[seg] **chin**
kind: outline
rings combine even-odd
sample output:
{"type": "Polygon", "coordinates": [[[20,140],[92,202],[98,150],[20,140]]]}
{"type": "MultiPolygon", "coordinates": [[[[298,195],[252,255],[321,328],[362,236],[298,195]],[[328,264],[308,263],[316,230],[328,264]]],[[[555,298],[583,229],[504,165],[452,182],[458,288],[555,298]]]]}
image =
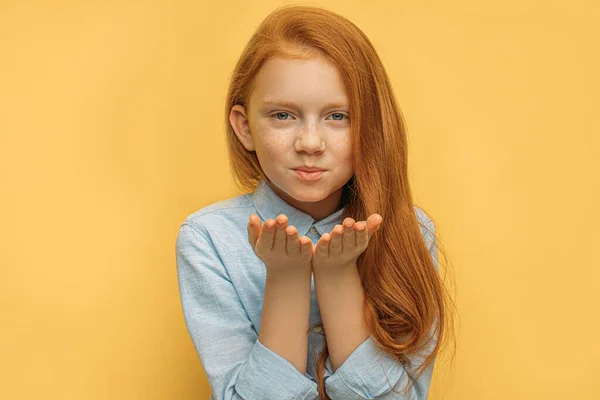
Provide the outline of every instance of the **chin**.
{"type": "Polygon", "coordinates": [[[307,202],[313,203],[321,201],[327,198],[328,194],[325,190],[324,184],[319,187],[310,188],[304,187],[296,187],[290,191],[286,191],[287,193],[298,201],[303,202],[307,202]]]}

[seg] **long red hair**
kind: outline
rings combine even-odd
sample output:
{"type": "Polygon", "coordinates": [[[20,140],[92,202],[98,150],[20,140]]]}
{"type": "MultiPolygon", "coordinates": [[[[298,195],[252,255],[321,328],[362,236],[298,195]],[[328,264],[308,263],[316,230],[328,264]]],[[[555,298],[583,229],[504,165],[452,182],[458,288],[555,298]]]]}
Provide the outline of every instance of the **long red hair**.
{"type": "MultiPolygon", "coordinates": [[[[343,218],[350,217],[356,220],[365,220],[373,213],[381,214],[384,222],[364,253],[356,261],[365,294],[365,317],[378,346],[407,367],[411,367],[408,357],[421,355],[416,373],[412,375],[411,368],[405,368],[411,378],[404,391],[409,391],[418,378],[433,361],[453,330],[452,314],[448,310],[454,304],[434,263],[439,251],[444,253],[433,226],[433,219],[425,212],[431,223],[421,224],[416,215],[408,177],[407,142],[405,123],[386,72],[371,42],[359,28],[344,17],[322,8],[292,5],[279,8],[266,17],[248,42],[232,74],[227,96],[225,112],[227,142],[231,170],[237,185],[245,193],[253,192],[260,178],[268,179],[262,170],[255,152],[248,151],[237,138],[229,122],[230,109],[237,104],[247,107],[255,76],[265,61],[274,56],[300,59],[323,57],[339,69],[347,91],[355,169],[353,178],[345,185],[342,200],[345,208],[343,218]],[[420,227],[427,233],[422,235],[420,227]]],[[[323,382],[323,373],[329,352],[326,341],[316,361],[317,379],[320,398],[327,399],[323,382]]],[[[321,323],[310,328],[322,327],[321,323]]]]}

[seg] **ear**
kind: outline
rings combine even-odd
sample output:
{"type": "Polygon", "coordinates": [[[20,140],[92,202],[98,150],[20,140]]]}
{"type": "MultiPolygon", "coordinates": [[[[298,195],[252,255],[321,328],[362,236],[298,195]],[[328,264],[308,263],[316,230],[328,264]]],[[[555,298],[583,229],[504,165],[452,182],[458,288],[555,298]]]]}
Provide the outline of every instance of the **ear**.
{"type": "Polygon", "coordinates": [[[234,105],[230,112],[229,120],[232,127],[236,135],[245,148],[249,151],[255,151],[255,148],[250,130],[249,122],[246,113],[246,108],[240,105],[234,105]]]}

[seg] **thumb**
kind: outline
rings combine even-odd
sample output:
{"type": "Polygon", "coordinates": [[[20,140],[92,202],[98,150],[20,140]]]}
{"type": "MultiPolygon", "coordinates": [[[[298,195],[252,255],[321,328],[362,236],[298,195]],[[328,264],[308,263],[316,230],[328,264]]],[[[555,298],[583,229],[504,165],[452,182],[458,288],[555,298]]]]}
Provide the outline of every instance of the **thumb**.
{"type": "Polygon", "coordinates": [[[248,240],[253,249],[255,248],[258,237],[260,233],[261,225],[260,219],[253,214],[250,216],[250,220],[247,226],[248,236],[248,240]]]}
{"type": "Polygon", "coordinates": [[[367,231],[369,235],[371,235],[378,230],[381,225],[383,219],[381,215],[374,213],[367,220],[367,231]]]}

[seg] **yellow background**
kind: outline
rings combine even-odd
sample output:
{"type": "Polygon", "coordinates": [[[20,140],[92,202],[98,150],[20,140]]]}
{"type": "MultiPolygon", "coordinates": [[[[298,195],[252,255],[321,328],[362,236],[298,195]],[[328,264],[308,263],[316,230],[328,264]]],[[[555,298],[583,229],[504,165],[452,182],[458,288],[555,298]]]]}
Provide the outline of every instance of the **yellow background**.
{"type": "MultiPolygon", "coordinates": [[[[0,9],[0,399],[208,399],[209,386],[184,324],[176,278],[175,239],[183,218],[209,203],[237,195],[227,164],[223,128],[223,107],[229,75],[247,40],[264,17],[282,1],[39,1],[3,0],[0,9]]],[[[409,126],[411,181],[417,203],[432,214],[455,269],[460,331],[454,372],[436,368],[429,398],[462,400],[551,399],[599,399],[600,212],[599,30],[600,8],[598,1],[370,1],[296,2],[326,7],[348,17],[370,37],[386,66],[409,126]]]]}

